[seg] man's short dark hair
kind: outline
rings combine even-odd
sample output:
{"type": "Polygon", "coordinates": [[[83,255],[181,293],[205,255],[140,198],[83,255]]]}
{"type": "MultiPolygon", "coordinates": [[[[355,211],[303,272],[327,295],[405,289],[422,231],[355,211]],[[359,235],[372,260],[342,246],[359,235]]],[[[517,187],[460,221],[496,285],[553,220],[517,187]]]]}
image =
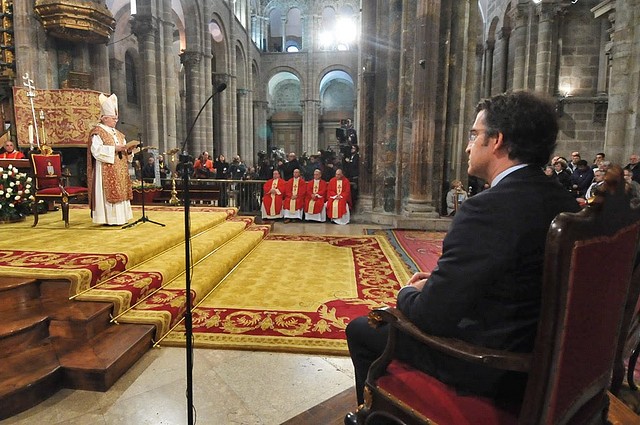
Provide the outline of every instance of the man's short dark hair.
{"type": "Polygon", "coordinates": [[[554,103],[531,92],[521,91],[516,92],[500,94],[481,101],[476,108],[476,112],[485,111],[485,122],[489,136],[494,136],[502,132],[504,142],[508,150],[510,159],[543,167],[548,161],[556,147],[556,139],[558,131],[558,124],[554,103]]]}

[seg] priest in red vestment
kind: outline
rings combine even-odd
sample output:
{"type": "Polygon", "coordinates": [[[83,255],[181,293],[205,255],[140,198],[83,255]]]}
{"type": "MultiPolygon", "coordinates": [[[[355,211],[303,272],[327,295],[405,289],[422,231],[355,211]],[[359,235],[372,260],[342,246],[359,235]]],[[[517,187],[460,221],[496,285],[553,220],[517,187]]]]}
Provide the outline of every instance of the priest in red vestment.
{"type": "Polygon", "coordinates": [[[296,168],[293,171],[293,177],[285,182],[285,193],[283,214],[285,219],[285,223],[287,223],[292,219],[297,219],[302,220],[303,216],[303,210],[305,202],[306,183],[300,174],[300,170],[296,168]]]}
{"type": "Polygon", "coordinates": [[[275,170],[273,172],[273,178],[267,181],[263,186],[263,194],[261,210],[263,219],[276,219],[282,217],[282,212],[285,188],[285,181],[280,176],[279,171],[275,170]]]}
{"type": "Polygon", "coordinates": [[[327,188],[327,204],[326,209],[328,218],[335,223],[343,225],[348,224],[350,219],[351,195],[350,183],[348,179],[344,177],[342,169],[336,169],[336,175],[329,182],[327,188]]]}
{"type": "Polygon", "coordinates": [[[304,216],[305,220],[311,220],[321,222],[326,222],[326,198],[327,182],[321,179],[322,172],[317,168],[314,172],[314,178],[307,183],[304,211],[304,216]]]}
{"type": "MultiPolygon", "coordinates": [[[[24,154],[20,151],[15,149],[14,141],[7,139],[4,144],[4,148],[2,153],[0,153],[0,158],[7,159],[23,159],[25,158],[24,154]]],[[[7,134],[9,133],[4,133],[7,134]]]]}

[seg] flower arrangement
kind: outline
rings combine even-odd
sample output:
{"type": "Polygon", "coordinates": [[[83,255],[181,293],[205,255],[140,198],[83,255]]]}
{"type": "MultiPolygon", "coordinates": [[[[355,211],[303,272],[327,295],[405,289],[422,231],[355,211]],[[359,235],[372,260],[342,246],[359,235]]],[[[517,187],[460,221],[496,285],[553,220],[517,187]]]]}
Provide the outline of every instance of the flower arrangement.
{"type": "MultiPolygon", "coordinates": [[[[144,186],[145,191],[150,190],[155,190],[162,189],[162,186],[158,186],[157,184],[151,182],[147,182],[145,179],[144,186]]],[[[142,187],[142,184],[140,180],[134,179],[136,180],[132,180],[132,186],[133,190],[136,190],[140,191],[142,187]]]]}
{"type": "Polygon", "coordinates": [[[32,203],[34,199],[32,187],[32,178],[23,173],[19,172],[18,169],[9,164],[6,169],[0,168],[0,221],[4,221],[17,220],[22,218],[31,211],[32,203]]]}

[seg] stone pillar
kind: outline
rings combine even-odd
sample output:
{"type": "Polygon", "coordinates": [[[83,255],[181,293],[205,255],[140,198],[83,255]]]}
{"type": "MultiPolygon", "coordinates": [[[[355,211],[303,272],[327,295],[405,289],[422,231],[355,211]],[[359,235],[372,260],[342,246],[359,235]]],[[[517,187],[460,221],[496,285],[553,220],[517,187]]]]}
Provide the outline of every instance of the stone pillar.
{"type": "Polygon", "coordinates": [[[318,151],[318,137],[320,101],[312,99],[301,101],[303,110],[302,137],[302,152],[297,153],[300,154],[306,151],[309,155],[318,151]]]}
{"type": "Polygon", "coordinates": [[[243,158],[248,165],[257,162],[257,152],[262,151],[266,152],[267,146],[267,135],[268,131],[267,124],[267,114],[268,102],[264,101],[257,101],[253,100],[253,121],[254,141],[253,145],[254,157],[250,159],[253,162],[249,162],[250,158],[243,158]]]}
{"type": "Polygon", "coordinates": [[[229,157],[238,153],[243,159],[250,156],[249,142],[250,142],[249,134],[247,126],[249,123],[249,116],[247,103],[249,92],[247,89],[237,89],[236,94],[236,98],[238,123],[237,130],[238,141],[237,152],[228,152],[229,157]]]}
{"type": "MultiPolygon", "coordinates": [[[[104,93],[108,93],[112,92],[110,79],[109,58],[106,45],[93,45],[88,50],[91,71],[93,78],[93,89],[104,93]]],[[[126,93],[126,88],[125,91],[118,93],[126,93]]]]}
{"type": "Polygon", "coordinates": [[[164,131],[160,145],[159,145],[161,152],[169,150],[178,146],[177,133],[176,99],[178,98],[178,77],[176,68],[175,55],[173,48],[173,37],[174,25],[172,22],[165,20],[162,25],[163,33],[163,42],[164,60],[163,64],[164,68],[164,103],[163,107],[164,113],[164,131]]]}
{"type": "Polygon", "coordinates": [[[360,151],[359,197],[356,207],[358,213],[371,212],[373,208],[373,161],[375,138],[374,129],[375,125],[374,112],[375,90],[375,63],[376,30],[375,26],[377,11],[377,1],[366,1],[361,3],[362,12],[361,37],[361,42],[359,60],[359,84],[358,105],[359,119],[357,120],[360,151]]]}
{"type": "Polygon", "coordinates": [[[440,30],[440,20],[441,6],[439,0],[418,0],[416,31],[416,51],[423,52],[433,52],[424,58],[426,66],[416,66],[414,73],[414,102],[411,152],[409,165],[411,177],[409,197],[405,206],[405,212],[409,214],[420,214],[426,217],[438,217],[433,205],[434,149],[436,125],[436,119],[439,105],[431,100],[431,95],[438,92],[438,82],[440,30]]]}
{"type": "MultiPolygon", "coordinates": [[[[126,75],[124,69],[125,69],[124,62],[114,58],[109,60],[108,70],[111,72],[111,78],[109,84],[110,90],[102,92],[104,93],[121,93],[126,94],[126,80],[120,76],[126,75]]],[[[127,118],[127,111],[124,107],[124,98],[119,101],[120,105],[119,105],[121,117],[120,118],[126,123],[129,118],[127,118]]],[[[127,133],[129,132],[125,131],[123,132],[127,133]]]]}
{"type": "Polygon", "coordinates": [[[507,90],[508,80],[509,42],[510,35],[511,29],[507,27],[503,27],[498,34],[498,38],[501,44],[500,59],[499,65],[500,67],[499,71],[497,74],[498,82],[497,86],[498,86],[500,92],[504,92],[507,90]]]}
{"type": "Polygon", "coordinates": [[[553,95],[556,91],[556,87],[551,87],[552,77],[555,73],[556,50],[556,29],[555,20],[557,12],[557,8],[554,4],[542,3],[538,5],[537,11],[539,16],[537,51],[536,62],[535,87],[536,91],[553,95]]]}
{"type": "Polygon", "coordinates": [[[476,87],[475,99],[479,99],[483,97],[483,66],[484,48],[482,43],[476,43],[476,54],[475,58],[476,60],[476,66],[475,70],[476,72],[475,81],[477,82],[476,87]]]}
{"type": "Polygon", "coordinates": [[[157,59],[156,56],[156,40],[158,32],[158,25],[156,19],[151,16],[138,14],[133,20],[132,25],[132,31],[136,36],[138,40],[138,47],[142,65],[140,80],[144,82],[144,89],[140,92],[141,102],[143,135],[146,146],[159,146],[158,119],[158,100],[156,70],[157,59]]]}
{"type": "Polygon", "coordinates": [[[490,97],[492,94],[492,89],[493,67],[494,56],[495,42],[494,40],[487,40],[485,44],[484,59],[484,97],[490,97]]]}
{"type": "Polygon", "coordinates": [[[514,28],[511,36],[513,40],[514,52],[513,77],[512,90],[520,90],[525,88],[526,53],[527,49],[526,43],[528,27],[527,28],[529,5],[527,4],[518,3],[517,7],[511,10],[511,19],[514,24],[514,28]]]}
{"type": "Polygon", "coordinates": [[[284,52],[286,51],[286,25],[287,19],[286,15],[285,15],[281,17],[282,27],[282,44],[281,51],[284,52]]]}
{"type": "Polygon", "coordinates": [[[186,91],[185,95],[186,101],[186,128],[187,148],[188,152],[197,156],[203,151],[205,145],[199,134],[198,127],[203,125],[203,121],[197,121],[194,126],[194,121],[201,107],[198,94],[201,92],[199,66],[202,56],[199,52],[191,51],[184,51],[180,56],[181,62],[184,66],[186,91]]]}
{"type": "Polygon", "coordinates": [[[384,125],[381,129],[385,142],[384,147],[380,149],[377,161],[379,167],[378,178],[382,180],[383,191],[382,208],[385,213],[397,213],[397,186],[402,183],[398,180],[397,155],[398,144],[397,131],[400,120],[398,115],[399,107],[400,77],[403,71],[399,65],[401,56],[400,51],[403,30],[402,25],[402,0],[388,0],[388,12],[385,17],[388,22],[386,66],[388,70],[386,81],[386,97],[384,125]]]}
{"type": "Polygon", "coordinates": [[[640,45],[637,41],[637,37],[640,30],[640,23],[638,17],[640,6],[640,0],[629,0],[627,1],[617,1],[613,10],[607,14],[609,20],[613,25],[611,48],[611,69],[608,110],[605,130],[606,134],[605,143],[603,150],[612,161],[622,164],[626,164],[631,153],[640,153],[640,98],[640,64],[637,59],[640,55],[640,45]],[[635,43],[630,39],[635,35],[635,43]]]}

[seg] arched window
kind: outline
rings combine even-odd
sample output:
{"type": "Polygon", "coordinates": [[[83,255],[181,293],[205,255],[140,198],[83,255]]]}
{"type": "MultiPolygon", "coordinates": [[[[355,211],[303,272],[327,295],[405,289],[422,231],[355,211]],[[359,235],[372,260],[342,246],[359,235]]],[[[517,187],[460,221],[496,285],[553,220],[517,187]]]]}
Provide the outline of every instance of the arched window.
{"type": "Polygon", "coordinates": [[[129,52],[125,52],[125,67],[127,102],[133,104],[137,105],[138,103],[137,74],[134,60],[132,56],[129,52]]]}

